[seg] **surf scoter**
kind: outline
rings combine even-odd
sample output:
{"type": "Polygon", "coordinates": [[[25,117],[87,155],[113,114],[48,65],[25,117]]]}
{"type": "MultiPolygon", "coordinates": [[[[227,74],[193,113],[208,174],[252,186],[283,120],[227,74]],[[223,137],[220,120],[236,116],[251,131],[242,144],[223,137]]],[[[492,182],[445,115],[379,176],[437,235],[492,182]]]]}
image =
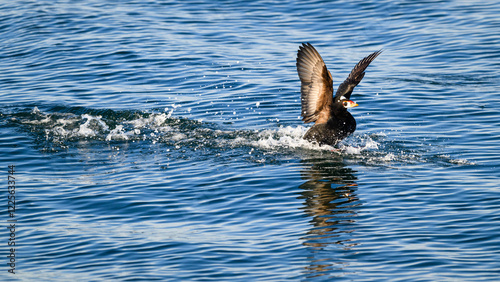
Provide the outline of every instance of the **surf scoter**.
{"type": "Polygon", "coordinates": [[[380,50],[369,55],[358,62],[344,82],[340,84],[334,97],[333,94],[333,84],[332,77],[318,51],[309,43],[304,43],[299,48],[296,63],[298,74],[301,81],[301,113],[302,119],[305,123],[316,122],[306,133],[303,138],[309,141],[321,144],[334,145],[354,132],[356,128],[356,122],[354,118],[346,109],[358,106],[355,102],[351,101],[350,97],[355,86],[359,84],[364,76],[365,70],[369,65],[382,51],[380,50]]]}

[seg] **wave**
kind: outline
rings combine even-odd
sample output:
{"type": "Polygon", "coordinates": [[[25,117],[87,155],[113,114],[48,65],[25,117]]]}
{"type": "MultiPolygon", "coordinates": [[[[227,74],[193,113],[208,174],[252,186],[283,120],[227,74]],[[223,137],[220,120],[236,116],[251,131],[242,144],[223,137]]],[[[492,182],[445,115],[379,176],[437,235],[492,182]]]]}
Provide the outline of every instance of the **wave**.
{"type": "Polygon", "coordinates": [[[384,132],[365,134],[356,133],[339,143],[336,147],[309,142],[302,138],[308,128],[301,125],[280,126],[272,129],[249,130],[226,129],[216,124],[195,120],[173,117],[173,113],[178,106],[174,104],[169,107],[153,112],[80,109],[63,109],[50,113],[42,112],[35,106],[32,110],[3,115],[9,122],[28,129],[35,137],[39,146],[45,151],[56,151],[70,148],[75,142],[88,141],[117,144],[124,142],[144,142],[154,144],[163,144],[178,149],[182,148],[194,150],[202,149],[215,151],[241,149],[240,154],[253,155],[252,161],[261,162],[268,162],[274,159],[285,158],[291,155],[303,158],[330,157],[342,157],[348,162],[357,164],[384,165],[423,162],[441,162],[457,165],[474,165],[475,163],[465,159],[456,159],[447,154],[441,154],[423,146],[407,146],[404,141],[393,139],[384,132]]]}

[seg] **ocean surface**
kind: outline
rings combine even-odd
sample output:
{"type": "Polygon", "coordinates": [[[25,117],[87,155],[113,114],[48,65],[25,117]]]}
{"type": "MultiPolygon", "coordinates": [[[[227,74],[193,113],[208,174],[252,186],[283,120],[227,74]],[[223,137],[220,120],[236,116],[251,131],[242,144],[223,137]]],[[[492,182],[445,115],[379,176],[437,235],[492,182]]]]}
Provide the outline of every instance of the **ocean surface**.
{"type": "Polygon", "coordinates": [[[1,1],[0,8],[0,161],[2,177],[0,252],[0,280],[8,281],[500,281],[500,3],[496,1],[182,1],[49,1],[1,1]],[[357,121],[357,131],[335,147],[319,146],[301,138],[310,126],[300,120],[300,83],[294,62],[300,43],[311,42],[323,56],[337,87],[360,59],[381,48],[383,52],[370,66],[351,98],[360,105],[350,111],[357,121]],[[7,213],[8,199],[8,175],[15,178],[15,212],[7,213]],[[9,265],[9,239],[15,234],[15,266],[9,265]],[[16,219],[14,233],[7,227],[16,219]]]}

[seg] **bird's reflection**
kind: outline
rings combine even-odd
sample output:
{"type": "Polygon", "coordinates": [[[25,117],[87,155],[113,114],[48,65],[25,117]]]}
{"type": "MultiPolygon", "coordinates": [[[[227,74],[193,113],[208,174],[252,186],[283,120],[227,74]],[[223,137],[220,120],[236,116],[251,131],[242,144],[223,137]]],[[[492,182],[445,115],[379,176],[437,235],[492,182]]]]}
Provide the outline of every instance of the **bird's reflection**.
{"type": "Polygon", "coordinates": [[[331,160],[327,161],[323,160],[311,160],[303,161],[304,168],[301,174],[305,182],[299,186],[302,190],[300,198],[304,199],[304,212],[311,217],[310,223],[312,227],[302,239],[304,245],[310,249],[310,263],[306,270],[306,275],[310,277],[326,275],[336,276],[335,271],[345,272],[346,262],[340,259],[339,252],[350,252],[357,244],[351,235],[355,230],[357,210],[361,204],[356,194],[357,188],[355,171],[345,166],[341,160],[331,160]]]}

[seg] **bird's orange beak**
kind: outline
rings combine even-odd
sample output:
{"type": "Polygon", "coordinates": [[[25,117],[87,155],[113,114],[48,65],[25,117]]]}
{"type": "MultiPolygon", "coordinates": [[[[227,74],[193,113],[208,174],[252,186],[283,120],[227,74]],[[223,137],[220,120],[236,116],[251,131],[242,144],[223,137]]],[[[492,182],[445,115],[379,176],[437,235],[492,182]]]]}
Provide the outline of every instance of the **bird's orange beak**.
{"type": "Polygon", "coordinates": [[[345,108],[350,108],[357,107],[358,105],[357,103],[350,100],[346,100],[348,101],[344,101],[344,104],[345,108]]]}

